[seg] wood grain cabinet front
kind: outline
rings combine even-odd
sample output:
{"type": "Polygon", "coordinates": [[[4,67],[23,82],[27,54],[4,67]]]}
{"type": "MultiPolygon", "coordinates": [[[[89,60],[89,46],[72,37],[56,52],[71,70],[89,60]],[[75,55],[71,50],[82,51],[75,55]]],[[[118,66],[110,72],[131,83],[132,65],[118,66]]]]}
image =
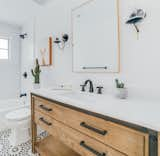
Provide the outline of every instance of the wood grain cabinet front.
{"type": "Polygon", "coordinates": [[[64,144],[69,147],[82,156],[120,156],[124,156],[126,155],[122,153],[117,150],[110,148],[110,147],[103,144],[88,136],[83,134],[78,131],[74,130],[74,129],[69,127],[58,121],[47,116],[40,112],[36,112],[35,115],[35,122],[42,128],[51,134],[54,138],[58,139],[64,144]],[[43,121],[42,119],[43,117],[43,121]]]}
{"type": "Polygon", "coordinates": [[[55,102],[51,101],[35,96],[33,96],[32,109],[33,114],[34,112],[33,118],[38,126],[39,125],[53,136],[61,140],[65,144],[75,151],[77,151],[80,155],[85,156],[122,156],[126,155],[131,156],[148,156],[149,137],[148,134],[140,132],[124,126],[96,117],[74,109],[68,108],[67,106],[61,105],[55,102]]]}

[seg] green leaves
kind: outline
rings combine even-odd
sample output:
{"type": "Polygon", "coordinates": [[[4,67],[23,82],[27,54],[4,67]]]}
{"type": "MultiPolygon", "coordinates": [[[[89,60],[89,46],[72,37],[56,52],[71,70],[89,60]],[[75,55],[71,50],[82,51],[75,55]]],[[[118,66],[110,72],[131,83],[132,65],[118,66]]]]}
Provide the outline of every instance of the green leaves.
{"type": "Polygon", "coordinates": [[[125,87],[124,83],[121,82],[117,79],[115,79],[116,87],[119,88],[124,88],[125,87]]]}
{"type": "Polygon", "coordinates": [[[37,84],[41,83],[40,82],[40,74],[41,72],[39,64],[38,59],[36,59],[36,66],[34,70],[32,69],[31,68],[31,72],[35,80],[33,81],[37,84]]]}

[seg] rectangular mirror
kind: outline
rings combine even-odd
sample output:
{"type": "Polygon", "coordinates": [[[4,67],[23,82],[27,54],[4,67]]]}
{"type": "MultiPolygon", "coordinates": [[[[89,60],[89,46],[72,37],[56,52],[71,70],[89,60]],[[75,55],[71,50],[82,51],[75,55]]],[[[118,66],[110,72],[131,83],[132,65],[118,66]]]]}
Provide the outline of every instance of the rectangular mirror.
{"type": "Polygon", "coordinates": [[[119,5],[118,0],[91,0],[72,10],[72,21],[73,53],[73,72],[101,72],[118,73],[120,70],[120,54],[119,19],[119,5]]]}

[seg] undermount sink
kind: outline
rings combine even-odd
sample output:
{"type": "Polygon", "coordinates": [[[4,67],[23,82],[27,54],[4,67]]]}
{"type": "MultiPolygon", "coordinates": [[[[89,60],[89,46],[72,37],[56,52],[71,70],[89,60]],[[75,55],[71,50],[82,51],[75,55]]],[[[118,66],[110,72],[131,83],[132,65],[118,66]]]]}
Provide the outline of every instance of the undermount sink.
{"type": "Polygon", "coordinates": [[[96,92],[100,94],[98,94],[94,93],[94,89],[93,84],[91,80],[86,80],[84,84],[85,85],[80,85],[82,86],[82,90],[81,92],[79,91],[74,91],[73,92],[72,87],[68,86],[64,86],[62,85],[52,88],[48,89],[50,90],[52,94],[56,95],[61,98],[64,98],[70,100],[82,101],[95,102],[104,100],[106,97],[100,93],[102,93],[101,89],[104,87],[96,87],[99,88],[98,92],[96,92]],[[90,87],[89,88],[89,92],[85,91],[85,88],[88,83],[89,83],[90,87]]]}
{"type": "Polygon", "coordinates": [[[54,88],[50,89],[51,92],[55,94],[65,94],[66,93],[67,94],[72,92],[72,90],[70,89],[52,89],[54,88]]]}
{"type": "Polygon", "coordinates": [[[80,102],[81,101],[85,102],[86,100],[86,102],[99,103],[104,103],[104,102],[109,100],[110,97],[111,99],[111,97],[105,94],[106,95],[102,94],[99,94],[87,92],[74,91],[70,89],[55,89],[51,88],[53,89],[47,89],[48,94],[52,94],[57,96],[58,97],[62,99],[73,100],[80,102]]]}
{"type": "Polygon", "coordinates": [[[73,92],[68,92],[67,94],[67,92],[63,94],[61,94],[62,96],[67,98],[83,101],[94,101],[95,102],[100,100],[101,98],[102,100],[103,95],[100,95],[92,93],[82,92],[75,92],[71,91],[73,92]]]}

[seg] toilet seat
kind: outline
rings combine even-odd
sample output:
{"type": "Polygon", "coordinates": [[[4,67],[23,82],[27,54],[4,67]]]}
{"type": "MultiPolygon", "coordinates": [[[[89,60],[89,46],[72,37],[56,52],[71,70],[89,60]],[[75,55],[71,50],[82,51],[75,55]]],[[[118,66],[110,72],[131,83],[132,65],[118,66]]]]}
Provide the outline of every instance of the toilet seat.
{"type": "Polygon", "coordinates": [[[7,113],[9,114],[6,114],[6,119],[10,120],[11,121],[19,121],[24,120],[29,118],[31,114],[30,109],[26,108],[22,108],[17,110],[7,113]]]}

